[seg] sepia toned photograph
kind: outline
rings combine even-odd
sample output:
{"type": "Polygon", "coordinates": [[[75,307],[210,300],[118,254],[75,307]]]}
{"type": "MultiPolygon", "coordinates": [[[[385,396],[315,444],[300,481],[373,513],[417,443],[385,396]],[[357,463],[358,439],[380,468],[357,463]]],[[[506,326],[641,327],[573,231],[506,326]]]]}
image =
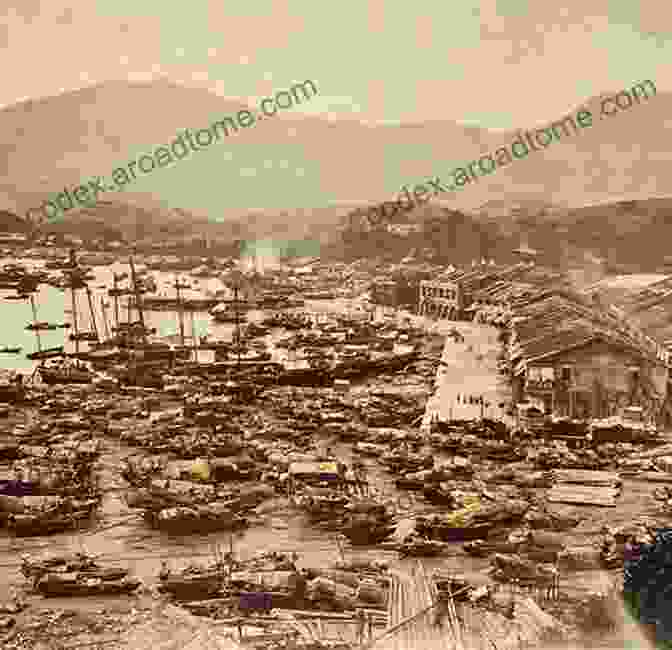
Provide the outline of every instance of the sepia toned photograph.
{"type": "Polygon", "coordinates": [[[476,0],[416,4],[385,0],[260,0],[249,5],[221,0],[5,0],[0,3],[0,48],[5,61],[0,105],[0,650],[672,650],[672,7],[663,2],[476,0]]]}

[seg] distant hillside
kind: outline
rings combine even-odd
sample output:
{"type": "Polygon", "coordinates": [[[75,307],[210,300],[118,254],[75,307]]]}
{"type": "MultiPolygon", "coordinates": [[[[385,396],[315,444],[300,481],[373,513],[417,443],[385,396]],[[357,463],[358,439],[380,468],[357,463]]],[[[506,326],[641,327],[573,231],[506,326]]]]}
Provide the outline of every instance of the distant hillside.
{"type": "Polygon", "coordinates": [[[654,271],[661,268],[670,254],[669,242],[672,238],[672,198],[651,198],[638,200],[607,202],[571,208],[533,203],[512,205],[507,211],[506,206],[499,205],[496,219],[489,213],[488,206],[473,215],[489,224],[499,224],[500,233],[507,234],[540,251],[549,259],[553,259],[562,266],[602,264],[605,271],[622,272],[654,271]]]}
{"type": "MultiPolygon", "coordinates": [[[[451,195],[413,212],[411,219],[440,222],[409,238],[379,233],[342,241],[340,230],[350,209],[393,198],[403,184],[412,186],[434,176],[445,178],[451,169],[510,143],[518,132],[494,132],[444,121],[406,125],[372,125],[299,116],[288,111],[167,167],[143,176],[126,191],[106,194],[95,208],[68,213],[65,222],[48,226],[56,230],[109,228],[132,240],[147,237],[200,234],[234,240],[249,238],[316,239],[330,255],[403,257],[415,248],[419,255],[456,261],[495,256],[506,259],[511,249],[523,244],[539,250],[545,263],[594,271],[605,261],[605,267],[655,270],[668,252],[670,208],[672,197],[672,94],[660,93],[649,100],[511,164],[451,195]]],[[[111,82],[56,96],[31,100],[0,110],[0,205],[8,228],[22,228],[15,219],[54,193],[110,173],[112,169],[160,145],[170,143],[183,128],[198,129],[248,106],[206,92],[161,81],[150,83],[111,82]]],[[[585,102],[597,116],[600,96],[585,102]]],[[[543,125],[520,125],[523,130],[543,125]]]]}
{"type": "MultiPolygon", "coordinates": [[[[352,121],[325,120],[318,117],[300,117],[289,109],[280,116],[242,131],[175,164],[140,177],[128,190],[219,221],[237,217],[242,213],[307,209],[312,215],[312,207],[331,206],[356,197],[363,202],[391,200],[404,184],[412,186],[429,178],[447,176],[450,170],[512,141],[518,131],[496,132],[446,121],[398,125],[367,125],[352,121]]],[[[39,204],[52,193],[101,175],[160,145],[172,142],[184,128],[199,129],[249,106],[217,96],[204,90],[184,87],[165,82],[133,83],[114,81],[55,96],[26,101],[0,110],[0,206],[18,214],[39,204]]],[[[538,201],[570,206],[627,198],[672,195],[671,94],[662,92],[609,119],[596,120],[594,125],[479,179],[447,199],[447,207],[463,211],[474,209],[488,201],[538,201]]],[[[584,102],[598,115],[599,96],[584,102]]],[[[543,125],[520,125],[522,131],[543,125]]]]}
{"type": "MultiPolygon", "coordinates": [[[[421,224],[421,231],[403,236],[388,232],[381,228],[369,232],[346,228],[342,234],[342,254],[347,259],[355,259],[365,257],[380,257],[384,259],[398,261],[415,251],[418,258],[422,260],[431,260],[438,263],[461,265],[469,264],[474,260],[497,258],[502,261],[509,261],[513,259],[512,249],[518,245],[518,241],[502,233],[496,224],[484,222],[462,212],[429,204],[415,209],[404,215],[403,221],[421,224]]],[[[343,217],[343,226],[349,222],[348,214],[343,217]]]]}
{"type": "MultiPolygon", "coordinates": [[[[400,259],[415,247],[427,259],[440,259],[457,264],[485,257],[507,262],[515,258],[511,250],[522,245],[537,250],[539,263],[565,269],[574,269],[588,281],[595,281],[606,272],[634,272],[660,270],[671,254],[669,243],[672,239],[672,199],[656,198],[645,200],[621,201],[569,208],[535,200],[508,202],[504,200],[492,201],[471,212],[461,212],[430,204],[409,213],[408,220],[424,224],[422,233],[401,237],[384,232],[343,234],[344,256],[354,258],[373,254],[400,259]]],[[[348,215],[360,211],[356,209],[342,216],[342,225],[349,223],[348,215]]]]}

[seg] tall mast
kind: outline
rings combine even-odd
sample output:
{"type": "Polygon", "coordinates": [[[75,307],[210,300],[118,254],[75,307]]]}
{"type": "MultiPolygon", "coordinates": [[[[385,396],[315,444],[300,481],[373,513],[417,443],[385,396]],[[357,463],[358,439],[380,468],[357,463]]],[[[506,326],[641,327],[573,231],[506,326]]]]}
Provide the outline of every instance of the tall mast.
{"type": "Polygon", "coordinates": [[[71,300],[72,304],[73,324],[74,334],[75,352],[78,353],[79,351],[78,321],[77,317],[76,294],[76,290],[75,288],[76,276],[74,272],[71,275],[71,300]]]}
{"type": "Polygon", "coordinates": [[[69,270],[72,308],[74,336],[75,352],[79,353],[79,335],[77,315],[76,290],[82,284],[83,278],[80,277],[78,265],[74,248],[69,251],[69,270]]]}
{"type": "Polygon", "coordinates": [[[118,331],[120,318],[119,311],[119,301],[118,277],[116,273],[113,275],[114,289],[114,303],[115,315],[116,327],[118,331]]]}
{"type": "Polygon", "coordinates": [[[178,308],[178,315],[180,334],[180,343],[182,347],[184,347],[185,341],[184,312],[181,293],[180,288],[181,290],[182,286],[179,281],[179,277],[177,275],[175,278],[175,286],[177,294],[178,308]]]}
{"type": "Polygon", "coordinates": [[[38,352],[42,350],[41,343],[41,339],[39,331],[37,327],[37,312],[33,292],[30,295],[30,300],[33,316],[33,322],[35,326],[35,331],[38,348],[38,352]]]}
{"type": "Polygon", "coordinates": [[[90,288],[87,283],[86,288],[87,297],[90,311],[91,323],[92,329],[94,333],[97,341],[99,339],[99,335],[96,322],[94,309],[92,297],[90,288]]]}
{"type": "Polygon", "coordinates": [[[105,338],[110,339],[111,337],[109,325],[107,317],[105,301],[104,297],[101,297],[101,310],[105,332],[105,338]]]}
{"type": "Polygon", "coordinates": [[[239,305],[238,296],[239,290],[239,286],[237,281],[234,287],[234,303],[236,332],[237,348],[237,368],[238,372],[240,371],[241,355],[241,335],[240,328],[239,305]]]}
{"type": "Polygon", "coordinates": [[[138,311],[138,315],[142,330],[143,341],[146,337],[146,334],[144,316],[142,306],[141,292],[138,285],[136,272],[132,256],[130,256],[129,259],[130,268],[131,268],[133,288],[135,296],[136,307],[138,311]]]}
{"type": "Polygon", "coordinates": [[[198,362],[198,340],[196,331],[195,320],[195,314],[193,310],[190,311],[191,318],[192,332],[192,336],[194,348],[194,361],[198,362]]]}

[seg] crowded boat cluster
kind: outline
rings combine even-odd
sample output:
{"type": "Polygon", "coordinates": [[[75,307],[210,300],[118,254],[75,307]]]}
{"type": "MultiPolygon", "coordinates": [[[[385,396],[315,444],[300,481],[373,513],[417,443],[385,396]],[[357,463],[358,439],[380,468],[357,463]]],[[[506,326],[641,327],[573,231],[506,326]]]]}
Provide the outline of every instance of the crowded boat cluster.
{"type": "MultiPolygon", "coordinates": [[[[16,568],[14,587],[26,590],[5,613],[3,647],[29,647],[36,637],[21,625],[22,600],[35,604],[40,597],[151,598],[201,619],[217,620],[236,642],[256,647],[414,647],[435,636],[461,646],[493,643],[502,648],[566,637],[613,626],[613,603],[622,589],[617,580],[628,552],[649,540],[672,517],[672,495],[655,483],[672,483],[672,446],[667,443],[667,359],[650,340],[610,312],[569,291],[561,280],[527,264],[448,271],[420,287],[419,314],[398,309],[380,313],[365,300],[356,309],[333,303],[318,314],[307,306],[312,296],[336,295],[331,272],[324,284],[258,281],[231,271],[231,293],[186,302],[181,279],[171,283],[176,295],[153,302],[145,300],[156,288],[131,257],[128,275],[115,272],[107,296],[115,302],[115,320],[99,328],[89,272],[73,254],[59,262],[63,281],[54,283],[73,295],[68,344],[45,349],[40,342],[39,287],[50,278],[17,263],[3,271],[7,287],[31,304],[37,346],[34,372],[11,376],[2,388],[0,515],[9,549],[22,548],[20,562],[8,552],[6,566],[16,568]],[[153,539],[151,569],[134,576],[134,557],[104,547],[114,529],[129,539],[153,539]],[[208,311],[213,322],[234,324],[230,341],[196,334],[186,343],[185,312],[208,311]],[[150,310],[178,310],[178,342],[162,342],[145,317],[150,310]],[[89,325],[84,330],[75,297],[79,290],[88,297],[89,325]],[[20,540],[51,539],[60,550],[45,556],[41,547],[20,540]],[[123,297],[128,298],[128,320],[121,319],[123,297]],[[246,318],[256,307],[265,313],[261,319],[246,318]],[[167,556],[176,539],[187,545],[167,556]],[[309,546],[323,539],[319,552],[305,551],[309,546]],[[198,355],[205,350],[216,354],[206,362],[198,355]],[[102,554],[87,550],[98,539],[102,554]]],[[[190,266],[202,278],[212,266],[190,266]]]]}

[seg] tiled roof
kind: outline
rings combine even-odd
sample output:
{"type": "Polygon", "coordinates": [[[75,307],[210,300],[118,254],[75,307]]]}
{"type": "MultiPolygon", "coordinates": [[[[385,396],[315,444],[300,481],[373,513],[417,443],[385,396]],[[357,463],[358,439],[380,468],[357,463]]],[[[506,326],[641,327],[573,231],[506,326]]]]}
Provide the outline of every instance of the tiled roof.
{"type": "Polygon", "coordinates": [[[512,360],[525,363],[551,356],[596,340],[602,340],[617,347],[628,349],[645,358],[652,360],[656,358],[655,345],[631,327],[620,321],[612,315],[581,303],[570,300],[567,296],[552,295],[514,310],[515,315],[512,323],[513,334],[511,354],[512,360]]]}

